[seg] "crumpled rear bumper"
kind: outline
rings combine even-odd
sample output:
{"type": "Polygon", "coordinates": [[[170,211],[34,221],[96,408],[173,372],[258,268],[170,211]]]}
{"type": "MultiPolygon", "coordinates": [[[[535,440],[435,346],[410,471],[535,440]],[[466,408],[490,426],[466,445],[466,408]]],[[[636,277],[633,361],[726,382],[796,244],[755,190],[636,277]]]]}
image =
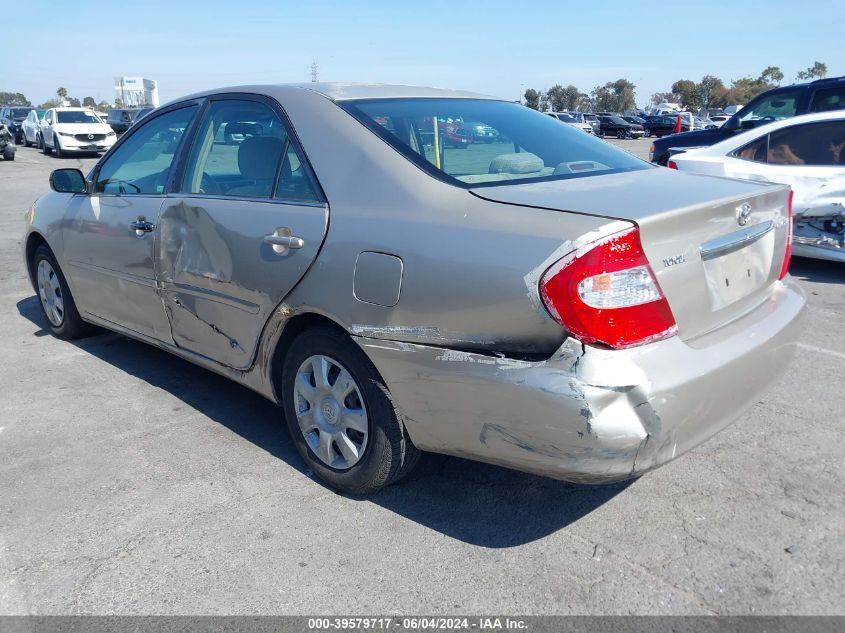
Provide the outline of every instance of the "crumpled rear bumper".
{"type": "Polygon", "coordinates": [[[751,408],[784,372],[794,352],[805,297],[799,286],[788,277],[767,301],[737,321],[688,345],[676,337],[630,350],[603,350],[568,340],[549,361],[531,362],[428,346],[358,337],[354,338],[378,368],[405,419],[410,437],[420,449],[456,455],[555,478],[587,483],[605,483],[634,477],[664,464],[711,437],[751,408]]]}

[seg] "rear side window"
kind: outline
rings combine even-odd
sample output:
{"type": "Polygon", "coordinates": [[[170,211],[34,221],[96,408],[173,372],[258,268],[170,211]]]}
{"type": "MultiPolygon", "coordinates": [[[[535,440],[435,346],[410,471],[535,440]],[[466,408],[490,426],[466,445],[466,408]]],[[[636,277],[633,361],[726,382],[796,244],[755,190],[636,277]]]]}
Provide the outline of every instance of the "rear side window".
{"type": "Polygon", "coordinates": [[[341,106],[398,151],[433,176],[459,186],[469,187],[581,177],[652,168],[648,164],[613,146],[529,108],[511,102],[477,99],[460,99],[419,98],[340,101],[341,106]],[[478,129],[494,130],[492,138],[479,139],[478,129]]]}
{"type": "Polygon", "coordinates": [[[767,161],[768,139],[768,134],[740,148],[733,153],[733,156],[741,159],[765,164],[767,161]]]}
{"type": "Polygon", "coordinates": [[[816,112],[831,111],[845,109],[845,82],[843,85],[828,89],[818,90],[814,93],[809,110],[811,112],[816,112]]]}
{"type": "Polygon", "coordinates": [[[182,190],[186,193],[258,198],[271,198],[276,189],[276,198],[287,200],[317,200],[306,169],[280,117],[266,104],[249,100],[232,99],[212,102],[202,119],[189,159],[182,190]]]}

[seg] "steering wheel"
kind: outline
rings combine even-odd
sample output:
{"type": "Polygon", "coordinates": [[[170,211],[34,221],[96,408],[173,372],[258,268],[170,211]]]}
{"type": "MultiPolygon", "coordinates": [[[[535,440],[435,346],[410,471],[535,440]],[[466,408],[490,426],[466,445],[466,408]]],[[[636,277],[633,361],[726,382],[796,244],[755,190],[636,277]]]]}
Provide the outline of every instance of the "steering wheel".
{"type": "Polygon", "coordinates": [[[775,117],[771,116],[772,115],[768,115],[760,119],[760,121],[767,122],[771,122],[776,120],[775,117]]]}
{"type": "Polygon", "coordinates": [[[203,172],[200,186],[199,193],[214,194],[218,194],[223,192],[220,187],[214,179],[210,177],[207,173],[203,172]]]}

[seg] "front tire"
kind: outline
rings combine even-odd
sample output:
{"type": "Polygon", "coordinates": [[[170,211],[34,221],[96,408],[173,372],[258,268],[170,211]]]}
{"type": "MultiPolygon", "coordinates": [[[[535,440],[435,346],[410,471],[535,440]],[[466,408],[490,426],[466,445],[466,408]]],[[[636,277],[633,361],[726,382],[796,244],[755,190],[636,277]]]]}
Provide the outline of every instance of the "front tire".
{"type": "Polygon", "coordinates": [[[41,148],[44,155],[49,155],[52,153],[52,149],[50,148],[46,145],[46,141],[42,134],[41,141],[41,148]]]}
{"type": "Polygon", "coordinates": [[[294,445],[309,468],[321,479],[334,488],[346,493],[361,495],[373,493],[393,483],[410,471],[419,457],[419,451],[414,447],[405,431],[401,415],[393,404],[385,384],[368,358],[346,334],[331,328],[322,327],[302,332],[291,345],[283,364],[281,382],[284,413],[294,445]]]}
{"type": "Polygon", "coordinates": [[[46,320],[48,328],[53,335],[61,339],[70,340],[82,337],[88,333],[89,327],[80,317],[74,301],[65,279],[52,251],[43,243],[35,251],[31,265],[31,269],[43,315],[46,320]]]}
{"type": "Polygon", "coordinates": [[[627,138],[628,134],[626,130],[618,130],[616,135],[618,139],[623,140],[627,138]]]}
{"type": "Polygon", "coordinates": [[[32,146],[32,144],[28,139],[25,133],[23,136],[23,143],[24,147],[28,147],[27,148],[32,146]]]}
{"type": "Polygon", "coordinates": [[[57,137],[54,135],[54,154],[56,158],[60,159],[64,157],[64,153],[61,148],[57,137]]]}

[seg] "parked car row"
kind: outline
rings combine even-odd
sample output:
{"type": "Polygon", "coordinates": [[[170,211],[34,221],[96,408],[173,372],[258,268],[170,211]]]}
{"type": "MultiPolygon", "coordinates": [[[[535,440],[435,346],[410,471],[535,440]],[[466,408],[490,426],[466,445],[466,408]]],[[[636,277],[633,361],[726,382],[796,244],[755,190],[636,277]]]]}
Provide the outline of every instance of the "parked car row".
{"type": "Polygon", "coordinates": [[[104,151],[113,144],[116,136],[125,132],[133,124],[152,111],[153,107],[133,108],[114,108],[107,115],[96,112],[88,108],[58,107],[47,110],[24,106],[2,106],[0,110],[0,124],[4,125],[10,134],[12,144],[18,146],[33,146],[50,151],[56,150],[59,156],[64,151],[104,151]],[[76,124],[73,128],[63,128],[68,124],[76,124]],[[103,128],[101,124],[106,124],[109,129],[103,128]]]}
{"type": "Polygon", "coordinates": [[[655,141],[650,152],[652,161],[660,165],[666,166],[670,153],[670,148],[710,146],[750,129],[779,120],[808,113],[845,109],[845,76],[824,79],[802,84],[783,86],[761,93],[717,128],[694,131],[689,133],[669,136],[655,141]]]}
{"type": "Polygon", "coordinates": [[[45,110],[28,107],[3,107],[0,111],[0,124],[5,124],[12,138],[14,144],[28,147],[34,146],[40,149],[46,154],[55,154],[58,158],[69,152],[88,152],[101,153],[107,151],[114,143],[118,135],[122,133],[154,109],[150,107],[135,109],[113,109],[105,116],[88,108],[78,107],[58,107],[45,110]]]}

